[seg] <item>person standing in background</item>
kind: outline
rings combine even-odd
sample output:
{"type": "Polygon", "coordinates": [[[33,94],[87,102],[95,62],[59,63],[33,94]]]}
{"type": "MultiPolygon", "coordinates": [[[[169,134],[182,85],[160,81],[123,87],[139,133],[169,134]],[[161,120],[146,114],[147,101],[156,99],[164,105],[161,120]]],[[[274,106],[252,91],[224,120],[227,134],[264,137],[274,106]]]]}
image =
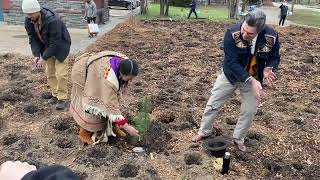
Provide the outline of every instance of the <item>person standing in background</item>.
{"type": "Polygon", "coordinates": [[[97,11],[97,23],[100,24],[105,24],[105,19],[104,19],[106,8],[105,10],[104,0],[94,0],[94,1],[96,5],[97,11]]]}
{"type": "Polygon", "coordinates": [[[46,71],[47,75],[48,83],[52,92],[52,98],[47,102],[50,104],[55,104],[57,110],[61,110],[65,109],[66,105],[66,101],[68,98],[68,56],[70,51],[71,41],[70,35],[64,23],[54,12],[49,9],[45,8],[41,8],[39,2],[36,0],[22,0],[22,9],[24,14],[26,14],[25,23],[25,28],[27,32],[29,38],[29,42],[34,58],[34,63],[37,68],[41,69],[46,66],[46,71]]]}
{"type": "Polygon", "coordinates": [[[191,8],[189,13],[188,18],[189,19],[192,13],[194,13],[196,17],[197,20],[198,17],[196,11],[196,4],[197,6],[196,0],[192,0],[191,4],[190,5],[191,8]]]}
{"type": "Polygon", "coordinates": [[[284,23],[288,13],[288,9],[287,2],[284,0],[280,7],[279,8],[281,9],[280,16],[279,27],[282,23],[282,26],[284,26],[284,23]]]}

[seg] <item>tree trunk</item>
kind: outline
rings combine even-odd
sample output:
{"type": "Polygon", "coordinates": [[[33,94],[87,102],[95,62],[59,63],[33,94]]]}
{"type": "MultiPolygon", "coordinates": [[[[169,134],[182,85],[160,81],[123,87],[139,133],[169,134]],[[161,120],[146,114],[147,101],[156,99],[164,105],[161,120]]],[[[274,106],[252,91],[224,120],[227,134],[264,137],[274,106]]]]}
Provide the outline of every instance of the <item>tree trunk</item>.
{"type": "Polygon", "coordinates": [[[166,1],[165,6],[166,6],[165,9],[165,16],[169,16],[169,6],[170,0],[164,0],[166,1]]]}
{"type": "Polygon", "coordinates": [[[311,3],[311,0],[308,0],[308,5],[312,4],[311,3]]]}
{"type": "Polygon", "coordinates": [[[237,9],[238,4],[238,0],[229,0],[228,6],[229,12],[229,18],[236,18],[237,14],[237,11],[238,7],[237,9]]]}
{"type": "Polygon", "coordinates": [[[292,2],[291,11],[293,14],[294,10],[294,5],[296,2],[296,0],[293,0],[292,2]]]}
{"type": "Polygon", "coordinates": [[[211,5],[211,0],[208,0],[208,5],[211,5]]]}
{"type": "Polygon", "coordinates": [[[165,6],[165,0],[160,0],[160,16],[164,16],[165,6]]]}
{"type": "Polygon", "coordinates": [[[147,14],[147,0],[141,0],[140,9],[140,14],[147,14]]]}
{"type": "Polygon", "coordinates": [[[242,3],[242,5],[241,12],[245,12],[245,9],[247,5],[249,2],[248,0],[243,0],[242,3]]]}

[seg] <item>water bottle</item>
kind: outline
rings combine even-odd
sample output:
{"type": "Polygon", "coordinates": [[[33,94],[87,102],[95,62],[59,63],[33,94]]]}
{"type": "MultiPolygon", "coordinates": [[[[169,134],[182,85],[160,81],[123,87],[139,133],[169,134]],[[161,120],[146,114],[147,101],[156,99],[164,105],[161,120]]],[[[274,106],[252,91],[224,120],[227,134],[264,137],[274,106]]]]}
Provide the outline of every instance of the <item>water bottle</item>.
{"type": "Polygon", "coordinates": [[[225,152],[225,154],[223,158],[223,162],[221,174],[228,174],[230,165],[230,158],[231,154],[229,152],[225,152]]]}

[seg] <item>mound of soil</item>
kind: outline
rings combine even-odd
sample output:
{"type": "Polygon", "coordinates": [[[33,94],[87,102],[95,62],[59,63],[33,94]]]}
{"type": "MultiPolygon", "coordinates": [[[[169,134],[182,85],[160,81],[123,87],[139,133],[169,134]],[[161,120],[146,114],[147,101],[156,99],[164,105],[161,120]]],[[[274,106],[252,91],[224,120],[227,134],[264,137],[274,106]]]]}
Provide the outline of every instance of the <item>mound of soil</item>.
{"type": "Polygon", "coordinates": [[[125,164],[121,166],[118,171],[119,171],[119,177],[129,178],[130,177],[136,177],[138,174],[140,167],[136,165],[132,164],[125,164]]]}

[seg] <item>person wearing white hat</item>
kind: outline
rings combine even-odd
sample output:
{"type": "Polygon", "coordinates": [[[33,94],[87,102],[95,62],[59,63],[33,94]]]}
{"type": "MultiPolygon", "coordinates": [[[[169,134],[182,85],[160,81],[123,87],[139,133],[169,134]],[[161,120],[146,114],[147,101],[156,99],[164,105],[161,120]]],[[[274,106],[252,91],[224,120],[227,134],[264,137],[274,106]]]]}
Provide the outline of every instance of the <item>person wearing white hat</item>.
{"type": "Polygon", "coordinates": [[[29,41],[34,58],[34,62],[36,67],[42,69],[46,64],[46,68],[48,83],[52,92],[52,98],[47,102],[51,104],[55,104],[57,110],[63,110],[66,105],[66,101],[68,98],[68,63],[67,59],[70,49],[71,43],[71,39],[68,31],[65,25],[59,17],[51,10],[46,8],[42,8],[37,0],[22,0],[22,10],[26,15],[25,22],[25,26],[27,33],[29,37],[29,41]]]}

